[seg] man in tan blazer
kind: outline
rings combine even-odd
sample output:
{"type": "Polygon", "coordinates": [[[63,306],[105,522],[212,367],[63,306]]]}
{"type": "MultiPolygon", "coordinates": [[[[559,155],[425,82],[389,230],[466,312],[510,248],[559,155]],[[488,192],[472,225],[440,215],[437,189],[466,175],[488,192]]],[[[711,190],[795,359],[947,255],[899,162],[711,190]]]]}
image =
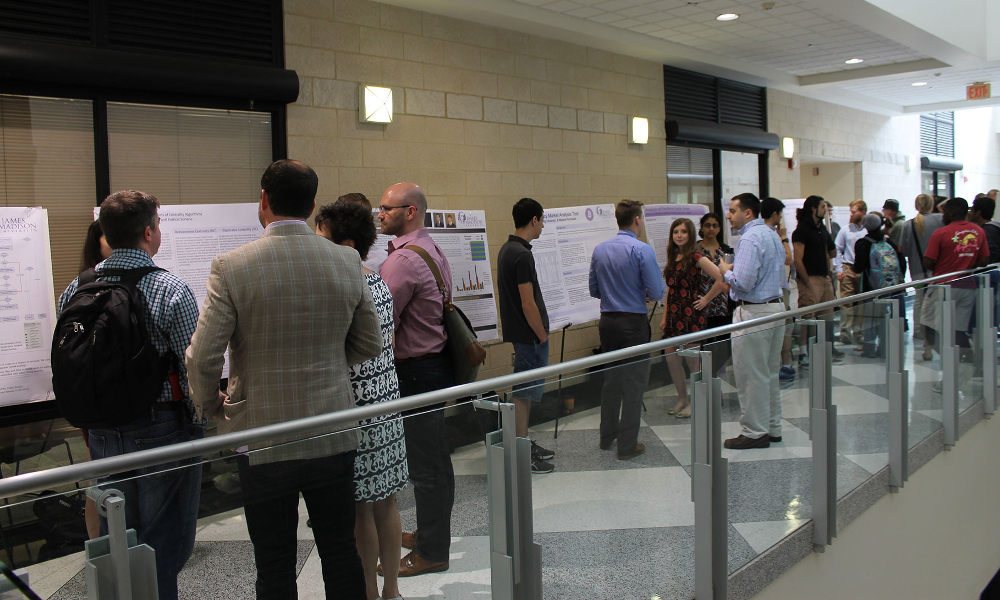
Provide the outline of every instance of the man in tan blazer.
{"type": "MultiPolygon", "coordinates": [[[[298,161],[280,160],[271,165],[263,174],[259,214],[265,229],[262,238],[214,258],[207,286],[207,296],[186,356],[192,400],[205,417],[216,417],[221,434],[353,408],[348,366],[379,356],[382,345],[379,318],[356,251],[316,236],[305,222],[314,209],[318,178],[312,169],[298,161]],[[228,395],[218,391],[227,345],[230,351],[228,395]]],[[[295,571],[299,493],[305,499],[323,568],[327,597],[365,599],[365,581],[355,542],[353,478],[357,433],[353,431],[332,432],[305,442],[292,439],[255,444],[238,460],[247,525],[255,550],[257,598],[296,597],[295,571]]]]}

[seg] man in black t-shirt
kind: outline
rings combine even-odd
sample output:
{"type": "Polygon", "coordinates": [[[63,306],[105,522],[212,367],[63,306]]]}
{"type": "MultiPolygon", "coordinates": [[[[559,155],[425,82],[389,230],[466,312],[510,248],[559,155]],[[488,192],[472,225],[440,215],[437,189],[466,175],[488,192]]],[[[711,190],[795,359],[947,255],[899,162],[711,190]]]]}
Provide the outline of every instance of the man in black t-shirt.
{"type": "MultiPolygon", "coordinates": [[[[830,273],[830,259],[836,256],[836,247],[833,239],[829,232],[822,224],[827,211],[827,204],[821,196],[812,195],[807,198],[803,206],[797,213],[798,224],[792,235],[794,262],[796,270],[796,285],[798,293],[798,307],[800,308],[834,300],[835,296],[830,273]]],[[[806,349],[807,332],[804,326],[800,332],[800,349],[806,349]]],[[[832,313],[832,308],[816,312],[814,317],[805,314],[805,319],[823,317],[832,313]]],[[[843,357],[843,353],[835,349],[833,354],[835,358],[843,357]]],[[[802,367],[808,366],[808,360],[799,360],[802,367]]]]}
{"type": "MultiPolygon", "coordinates": [[[[544,215],[542,205],[530,198],[521,198],[512,209],[515,232],[501,248],[498,257],[498,295],[504,342],[512,343],[514,351],[514,373],[547,366],[549,357],[548,336],[549,320],[539,286],[530,242],[541,236],[544,215]]],[[[514,386],[511,395],[515,408],[516,436],[527,437],[530,412],[532,402],[540,402],[544,387],[544,378],[514,386]]],[[[532,441],[532,473],[547,473],[555,470],[550,461],[555,454],[532,441]]]]}

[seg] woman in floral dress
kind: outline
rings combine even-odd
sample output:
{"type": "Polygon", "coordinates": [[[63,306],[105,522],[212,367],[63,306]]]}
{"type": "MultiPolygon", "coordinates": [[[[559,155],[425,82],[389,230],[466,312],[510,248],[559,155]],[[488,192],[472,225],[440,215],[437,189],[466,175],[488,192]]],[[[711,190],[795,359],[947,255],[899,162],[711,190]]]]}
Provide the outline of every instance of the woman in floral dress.
{"type": "MultiPolygon", "coordinates": [[[[665,311],[660,327],[666,337],[686,334],[708,329],[708,324],[704,310],[723,290],[722,276],[717,266],[709,259],[696,252],[695,230],[692,221],[683,217],[672,224],[667,246],[667,259],[664,274],[666,285],[665,311]],[[707,294],[701,292],[702,274],[710,275],[716,281],[707,294]]],[[[682,360],[677,351],[683,348],[666,348],[668,368],[678,394],[678,403],[669,413],[681,418],[690,417],[690,405],[682,360]]],[[[692,372],[698,371],[698,359],[688,358],[688,365],[692,372]]]]}
{"type": "MultiPolygon", "coordinates": [[[[356,539],[365,573],[368,598],[396,599],[400,597],[397,583],[401,554],[401,523],[395,496],[409,482],[405,447],[403,423],[398,412],[360,422],[360,442],[355,463],[356,539]],[[377,565],[380,559],[383,566],[384,584],[380,597],[377,584],[377,565]]],[[[400,395],[392,345],[394,327],[392,295],[387,285],[377,273],[363,267],[379,315],[383,340],[382,352],[378,357],[351,367],[350,378],[357,405],[361,406],[398,399],[400,395]]],[[[370,207],[351,200],[339,200],[319,210],[316,219],[316,232],[336,243],[356,249],[363,261],[377,238],[370,207]]]]}

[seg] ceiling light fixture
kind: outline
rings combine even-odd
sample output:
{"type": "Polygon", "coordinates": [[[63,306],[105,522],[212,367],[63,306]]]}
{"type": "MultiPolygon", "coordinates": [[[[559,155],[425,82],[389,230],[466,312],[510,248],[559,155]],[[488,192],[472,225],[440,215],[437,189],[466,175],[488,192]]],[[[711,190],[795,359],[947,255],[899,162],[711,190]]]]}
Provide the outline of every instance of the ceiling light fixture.
{"type": "Polygon", "coordinates": [[[852,58],[845,61],[845,64],[858,64],[863,62],[863,59],[859,58],[852,58]]]}
{"type": "Polygon", "coordinates": [[[916,87],[926,86],[927,84],[927,82],[919,81],[918,82],[914,82],[910,85],[916,87]]]}
{"type": "Polygon", "coordinates": [[[722,21],[729,21],[734,20],[739,18],[739,15],[734,13],[725,13],[720,15],[716,17],[717,20],[722,21]]]}

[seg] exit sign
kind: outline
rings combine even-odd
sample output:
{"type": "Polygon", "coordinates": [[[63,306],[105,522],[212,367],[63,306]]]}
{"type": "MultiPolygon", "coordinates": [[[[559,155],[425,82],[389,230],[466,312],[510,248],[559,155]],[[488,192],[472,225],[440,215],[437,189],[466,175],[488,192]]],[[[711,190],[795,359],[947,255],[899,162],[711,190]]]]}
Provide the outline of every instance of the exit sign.
{"type": "Polygon", "coordinates": [[[977,83],[972,85],[967,86],[967,100],[974,100],[991,98],[991,84],[987,83],[977,83]]]}

